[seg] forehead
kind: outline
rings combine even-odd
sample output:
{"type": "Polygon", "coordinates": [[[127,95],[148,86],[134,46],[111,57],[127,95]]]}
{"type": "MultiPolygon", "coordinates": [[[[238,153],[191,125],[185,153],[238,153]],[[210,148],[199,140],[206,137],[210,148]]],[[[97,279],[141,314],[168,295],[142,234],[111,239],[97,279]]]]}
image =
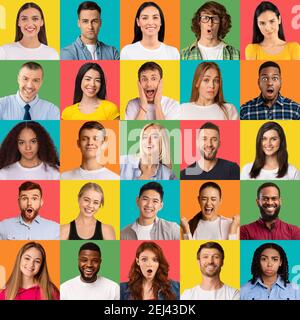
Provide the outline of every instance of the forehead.
{"type": "Polygon", "coordinates": [[[145,130],[144,128],[143,134],[156,134],[160,132],[160,129],[154,126],[151,126],[147,127],[145,130]]]}
{"type": "Polygon", "coordinates": [[[79,14],[79,19],[100,19],[100,16],[98,11],[96,10],[81,10],[79,14]]]}
{"type": "Polygon", "coordinates": [[[40,251],[36,248],[33,247],[28,249],[23,253],[22,257],[26,255],[28,255],[35,259],[36,258],[40,258],[41,260],[42,256],[42,255],[40,251]]]}
{"type": "Polygon", "coordinates": [[[102,132],[102,130],[99,130],[95,128],[91,128],[93,129],[83,129],[80,134],[80,138],[85,137],[92,137],[96,136],[99,137],[103,135],[102,132]]]}
{"type": "Polygon", "coordinates": [[[24,10],[20,13],[20,17],[25,16],[39,16],[41,17],[40,11],[38,9],[34,8],[28,8],[24,10]]]}
{"type": "Polygon", "coordinates": [[[219,192],[216,188],[210,187],[206,187],[208,188],[203,189],[200,194],[202,196],[211,196],[218,197],[219,199],[220,194],[219,196],[219,192]]]}
{"type": "Polygon", "coordinates": [[[140,77],[142,78],[143,77],[159,77],[160,79],[160,74],[158,70],[156,69],[150,70],[152,69],[148,69],[146,70],[145,70],[140,73],[140,77]]]}
{"type": "Polygon", "coordinates": [[[216,68],[211,67],[209,68],[204,72],[203,77],[208,76],[214,77],[218,77],[219,75],[219,73],[216,69],[216,68]]]}
{"type": "Polygon", "coordinates": [[[100,78],[100,75],[98,71],[93,69],[89,69],[84,75],[84,77],[91,77],[100,78]]]}
{"type": "Polygon", "coordinates": [[[268,10],[263,12],[258,16],[257,20],[258,18],[258,21],[261,21],[270,19],[277,18],[277,15],[275,14],[276,13],[270,10],[268,10]]]}
{"type": "Polygon", "coordinates": [[[100,255],[98,251],[92,250],[81,250],[79,254],[79,258],[84,258],[82,257],[91,258],[98,258],[99,260],[100,256],[100,255]]]}
{"type": "Polygon", "coordinates": [[[140,16],[145,15],[159,15],[159,11],[156,7],[152,6],[149,6],[145,8],[141,11],[140,16]]]}
{"type": "Polygon", "coordinates": [[[19,72],[20,77],[25,76],[29,78],[42,78],[42,70],[40,69],[33,70],[28,68],[28,67],[24,66],[26,67],[21,68],[19,72]]]}
{"type": "Polygon", "coordinates": [[[22,190],[20,193],[20,197],[25,196],[36,196],[40,197],[41,196],[40,192],[41,191],[37,189],[33,189],[31,190],[22,190]]]}
{"type": "Polygon", "coordinates": [[[205,15],[210,15],[208,16],[217,15],[219,14],[215,13],[214,14],[215,10],[213,9],[211,9],[211,11],[207,9],[205,10],[204,10],[200,12],[200,16],[205,15]]]}
{"type": "Polygon", "coordinates": [[[280,76],[280,73],[278,68],[277,67],[269,66],[270,67],[266,67],[262,69],[261,68],[260,75],[260,76],[265,75],[276,75],[280,76]]]}
{"type": "Polygon", "coordinates": [[[148,249],[144,250],[144,251],[140,253],[139,258],[146,257],[151,258],[155,258],[156,256],[156,254],[151,250],[148,249]]]}
{"type": "Polygon", "coordinates": [[[263,196],[279,196],[279,193],[276,187],[272,186],[267,187],[263,188],[260,192],[260,196],[262,197],[263,196]]]}
{"type": "Polygon", "coordinates": [[[199,132],[199,137],[203,137],[214,138],[214,137],[218,139],[219,138],[219,134],[217,130],[213,129],[201,129],[199,132]]]}
{"type": "Polygon", "coordinates": [[[276,249],[272,248],[268,248],[264,250],[263,250],[261,254],[261,256],[276,257],[280,257],[280,255],[278,251],[276,249]]]}
{"type": "Polygon", "coordinates": [[[215,248],[203,248],[200,252],[200,257],[204,255],[208,255],[212,256],[213,255],[217,255],[221,256],[221,254],[219,250],[215,248]]]}
{"type": "Polygon", "coordinates": [[[263,137],[272,137],[276,136],[274,137],[279,137],[279,135],[277,131],[278,130],[273,129],[266,131],[263,135],[263,137]]]}
{"type": "Polygon", "coordinates": [[[24,139],[26,138],[31,139],[36,138],[36,134],[35,133],[32,129],[28,128],[23,128],[25,129],[22,129],[18,137],[18,139],[24,139]]]}
{"type": "Polygon", "coordinates": [[[148,197],[148,198],[161,200],[160,195],[156,190],[148,190],[144,191],[141,195],[141,197],[148,197]]]}
{"type": "Polygon", "coordinates": [[[82,197],[87,197],[96,199],[100,199],[102,198],[102,194],[95,190],[91,188],[92,189],[87,189],[82,195],[82,197]]]}

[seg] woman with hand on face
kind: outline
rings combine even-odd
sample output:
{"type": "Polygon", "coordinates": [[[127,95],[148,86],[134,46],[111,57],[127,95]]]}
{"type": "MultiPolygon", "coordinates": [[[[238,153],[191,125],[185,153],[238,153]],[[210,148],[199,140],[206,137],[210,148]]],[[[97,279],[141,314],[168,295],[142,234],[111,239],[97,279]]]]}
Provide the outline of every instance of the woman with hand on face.
{"type": "Polygon", "coordinates": [[[142,129],[140,135],[140,150],[138,155],[127,155],[121,156],[120,166],[121,172],[120,170],[121,179],[126,180],[172,180],[177,179],[172,170],[172,165],[170,152],[169,139],[165,128],[161,125],[157,123],[148,123],[142,129]]]}
{"type": "Polygon", "coordinates": [[[104,72],[98,63],[85,63],[80,68],[76,77],[73,102],[74,104],[65,108],[62,113],[62,120],[110,120],[119,119],[119,114],[118,107],[113,103],[107,100],[106,99],[106,84],[104,72]]]}
{"type": "Polygon", "coordinates": [[[177,48],[167,45],[163,43],[165,34],[165,24],[164,15],[160,7],[154,2],[144,2],[139,8],[136,14],[134,25],[134,38],[131,44],[127,45],[121,50],[120,59],[123,60],[179,60],[180,56],[177,48]]]}
{"type": "Polygon", "coordinates": [[[42,9],[37,4],[30,2],[31,3],[26,3],[19,9],[16,20],[16,29],[15,42],[1,46],[0,49],[0,60],[58,60],[59,56],[55,49],[51,48],[47,44],[45,21],[42,9]]]}
{"type": "Polygon", "coordinates": [[[120,300],[179,300],[179,282],[168,279],[169,265],[160,246],[153,242],[142,242],[139,246],[136,251],[135,259],[131,266],[129,273],[129,281],[120,284],[120,300]]]}
{"type": "Polygon", "coordinates": [[[95,214],[98,212],[99,208],[104,205],[104,194],[102,188],[98,184],[89,182],[82,186],[79,192],[78,197],[78,202],[80,211],[78,217],[70,223],[65,225],[61,225],[61,240],[115,240],[115,233],[113,227],[110,225],[104,224],[95,218],[95,214]]]}
{"type": "Polygon", "coordinates": [[[288,155],[286,137],[283,128],[278,123],[269,121],[263,124],[259,130],[256,139],[256,156],[254,162],[246,164],[242,169],[241,174],[241,179],[245,180],[249,179],[268,180],[300,180],[300,173],[296,167],[288,163],[288,155]]]}
{"type": "Polygon", "coordinates": [[[3,141],[0,148],[0,180],[51,180],[60,180],[59,165],[59,160],[54,143],[48,133],[39,123],[32,121],[25,121],[17,124],[7,135],[3,141]]]}
{"type": "Polygon", "coordinates": [[[203,62],[198,65],[194,75],[190,102],[181,104],[181,111],[180,120],[195,120],[199,119],[204,120],[236,120],[240,118],[234,105],[225,102],[223,93],[221,72],[219,66],[213,62],[203,62]]]}
{"type": "Polygon", "coordinates": [[[3,290],[0,290],[0,300],[59,300],[59,292],[56,286],[51,281],[47,267],[46,254],[44,248],[39,243],[33,242],[29,242],[23,246],[19,251],[15,262],[13,270],[3,290]]]}
{"type": "Polygon", "coordinates": [[[246,60],[300,60],[300,45],[296,42],[286,42],[284,34],[282,18],[278,9],[274,4],[268,1],[262,1],[257,7],[254,14],[253,25],[253,36],[252,43],[247,45],[245,52],[246,60]]]}

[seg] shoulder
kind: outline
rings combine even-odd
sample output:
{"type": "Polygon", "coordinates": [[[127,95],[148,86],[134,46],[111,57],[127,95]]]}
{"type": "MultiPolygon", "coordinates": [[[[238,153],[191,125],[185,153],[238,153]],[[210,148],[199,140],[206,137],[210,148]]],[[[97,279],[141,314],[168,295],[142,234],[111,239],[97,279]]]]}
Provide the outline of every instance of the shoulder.
{"type": "Polygon", "coordinates": [[[68,238],[70,230],[70,223],[62,225],[60,227],[60,236],[61,240],[68,240],[68,238]]]}
{"type": "Polygon", "coordinates": [[[121,281],[120,286],[121,291],[127,291],[129,289],[129,285],[128,282],[122,282],[121,281]]]}
{"type": "Polygon", "coordinates": [[[245,50],[250,51],[256,51],[260,46],[260,45],[255,43],[251,43],[247,45],[245,49],[245,50]]]}
{"type": "Polygon", "coordinates": [[[180,55],[178,50],[177,48],[163,43],[164,47],[166,51],[169,56],[169,59],[180,59],[180,55]]]}
{"type": "Polygon", "coordinates": [[[51,227],[56,227],[60,226],[60,224],[52,220],[47,219],[40,216],[40,219],[42,222],[43,223],[50,227],[53,226],[51,227]]]}
{"type": "Polygon", "coordinates": [[[73,43],[68,46],[65,47],[60,50],[61,59],[66,60],[74,60],[78,59],[77,55],[76,54],[76,41],[73,42],[73,43]]]}
{"type": "Polygon", "coordinates": [[[139,105],[139,98],[136,98],[129,100],[127,104],[127,106],[129,106],[134,107],[132,106],[138,107],[139,105]]]}
{"type": "Polygon", "coordinates": [[[103,236],[104,240],[114,240],[116,239],[115,235],[115,231],[112,225],[106,224],[101,223],[103,236]]]}
{"type": "Polygon", "coordinates": [[[97,281],[101,283],[102,286],[103,284],[112,288],[119,288],[119,284],[112,280],[102,276],[100,276],[97,281]]]}
{"type": "Polygon", "coordinates": [[[234,168],[238,167],[237,163],[235,162],[220,158],[218,158],[218,166],[226,167],[230,168],[234,168]]]}
{"type": "Polygon", "coordinates": [[[300,44],[297,42],[287,42],[287,45],[289,49],[300,49],[300,44]]]}
{"type": "Polygon", "coordinates": [[[64,179],[65,180],[77,178],[80,179],[80,176],[78,176],[79,168],[77,168],[75,169],[63,172],[61,175],[61,179],[64,179]]]}
{"type": "Polygon", "coordinates": [[[79,276],[75,276],[77,277],[72,278],[68,280],[67,280],[60,285],[60,289],[62,290],[66,289],[71,286],[75,284],[79,283],[79,276]]]}

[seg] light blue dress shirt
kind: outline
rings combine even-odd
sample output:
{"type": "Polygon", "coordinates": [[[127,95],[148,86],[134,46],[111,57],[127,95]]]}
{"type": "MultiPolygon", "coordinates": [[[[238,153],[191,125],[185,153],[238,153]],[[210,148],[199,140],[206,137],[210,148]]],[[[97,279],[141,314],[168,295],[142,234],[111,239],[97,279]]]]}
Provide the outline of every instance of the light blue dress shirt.
{"type": "Polygon", "coordinates": [[[29,224],[25,222],[21,216],[16,217],[12,218],[6,219],[0,222],[0,239],[3,240],[60,240],[60,225],[53,221],[43,218],[38,214],[35,219],[29,224]]]}
{"type": "Polygon", "coordinates": [[[280,276],[278,276],[277,280],[270,289],[263,284],[262,280],[259,277],[253,285],[250,281],[241,287],[240,294],[241,294],[240,299],[243,300],[300,300],[300,288],[297,284],[293,283],[288,283],[284,287],[284,282],[280,276]]]}
{"type": "Polygon", "coordinates": [[[23,120],[25,112],[24,106],[29,103],[30,107],[29,112],[32,120],[60,120],[60,112],[59,108],[50,102],[41,99],[37,96],[30,102],[24,102],[21,97],[18,90],[17,94],[13,95],[7,96],[0,98],[0,120],[23,120]]]}

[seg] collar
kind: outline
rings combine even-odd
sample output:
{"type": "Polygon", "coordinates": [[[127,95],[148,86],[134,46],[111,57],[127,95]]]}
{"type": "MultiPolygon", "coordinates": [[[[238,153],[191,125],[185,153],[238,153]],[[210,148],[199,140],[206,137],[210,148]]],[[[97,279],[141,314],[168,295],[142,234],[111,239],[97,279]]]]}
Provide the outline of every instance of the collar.
{"type": "MultiPolygon", "coordinates": [[[[85,45],[81,39],[81,36],[78,36],[77,40],[76,38],[76,43],[83,48],[87,47],[86,46],[86,43],[85,45]]],[[[96,43],[95,43],[97,48],[101,46],[102,43],[97,39],[96,43]]]]}
{"type": "MultiPolygon", "coordinates": [[[[198,49],[198,40],[196,40],[196,41],[192,43],[189,47],[190,52],[191,51],[195,49],[198,49]]],[[[224,45],[224,47],[226,47],[229,45],[222,40],[221,41],[224,45]]]]}
{"type": "MultiPolygon", "coordinates": [[[[271,107],[272,107],[276,104],[278,104],[282,107],[283,107],[285,98],[279,93],[281,92],[278,92],[278,95],[275,101],[271,107]]],[[[261,93],[259,97],[258,98],[258,100],[259,104],[260,102],[264,104],[265,104],[265,100],[262,95],[261,93]]]]}
{"type": "MultiPolygon", "coordinates": [[[[276,285],[280,287],[281,289],[285,290],[286,288],[286,286],[284,286],[284,282],[280,276],[278,276],[276,282],[271,286],[274,287],[276,285]]],[[[261,278],[259,278],[261,277],[257,278],[256,282],[252,285],[252,289],[253,288],[256,286],[261,286],[265,288],[266,288],[265,284],[263,283],[261,278]]]]}
{"type": "MultiPolygon", "coordinates": [[[[19,215],[17,219],[18,222],[23,225],[28,226],[29,226],[29,224],[25,222],[21,215],[19,215]]],[[[35,219],[31,222],[35,222],[39,224],[41,223],[41,218],[39,214],[34,218],[35,219]]]]}
{"type": "MultiPolygon", "coordinates": [[[[138,230],[138,219],[139,219],[138,217],[132,225],[131,227],[136,233],[138,230]]],[[[153,223],[153,226],[157,224],[159,220],[159,219],[160,218],[156,217],[153,223]]]]}
{"type": "Polygon", "coordinates": [[[21,108],[24,108],[25,105],[28,104],[32,107],[38,103],[39,99],[38,95],[34,96],[36,97],[31,101],[30,102],[26,102],[21,98],[20,91],[18,90],[16,95],[16,99],[18,103],[21,108]]]}
{"type": "Polygon", "coordinates": [[[273,227],[270,229],[267,227],[265,221],[261,220],[263,219],[261,218],[260,217],[258,221],[257,219],[257,223],[261,226],[262,226],[267,229],[270,230],[274,229],[276,227],[277,229],[278,225],[282,222],[281,221],[279,218],[276,218],[273,222],[273,227]]]}

